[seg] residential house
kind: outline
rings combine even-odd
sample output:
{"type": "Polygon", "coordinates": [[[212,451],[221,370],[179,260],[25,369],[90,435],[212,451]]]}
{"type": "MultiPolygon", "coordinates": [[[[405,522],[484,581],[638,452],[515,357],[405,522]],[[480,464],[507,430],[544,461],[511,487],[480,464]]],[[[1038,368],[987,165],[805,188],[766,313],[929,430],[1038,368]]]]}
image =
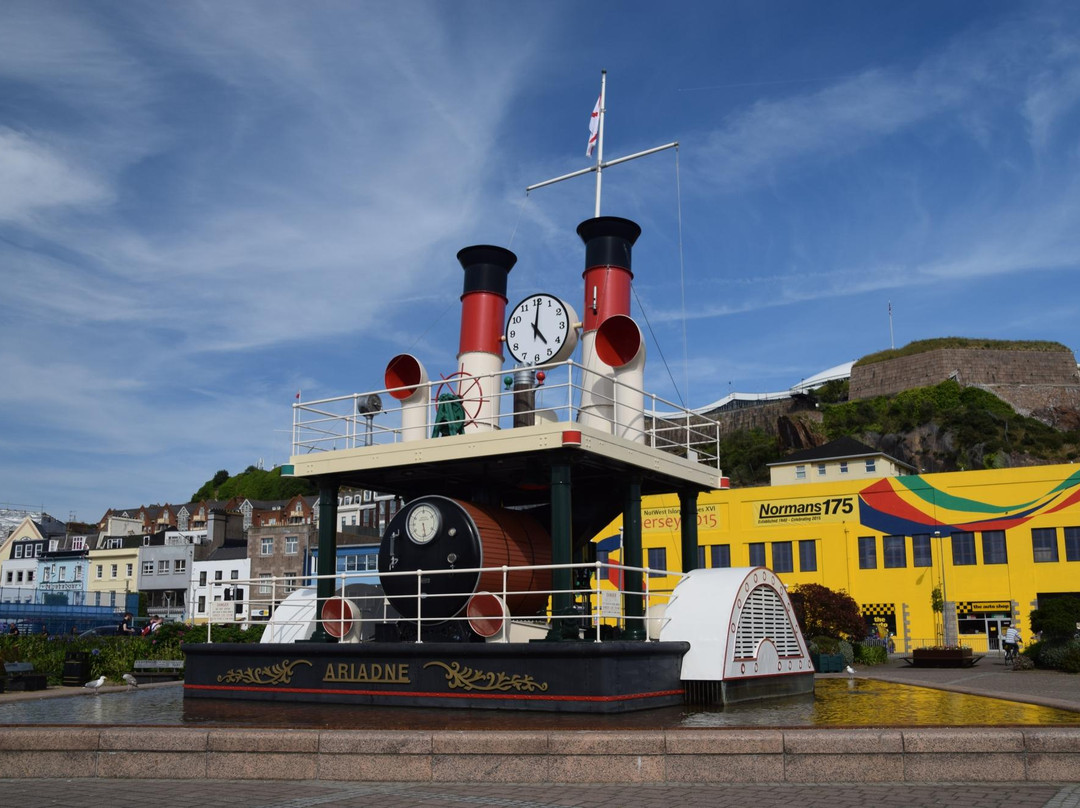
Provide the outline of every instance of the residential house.
{"type": "Polygon", "coordinates": [[[837,482],[841,481],[901,476],[916,473],[916,468],[850,437],[843,437],[820,446],[792,453],[780,460],[769,464],[771,486],[805,483],[837,482]]]}

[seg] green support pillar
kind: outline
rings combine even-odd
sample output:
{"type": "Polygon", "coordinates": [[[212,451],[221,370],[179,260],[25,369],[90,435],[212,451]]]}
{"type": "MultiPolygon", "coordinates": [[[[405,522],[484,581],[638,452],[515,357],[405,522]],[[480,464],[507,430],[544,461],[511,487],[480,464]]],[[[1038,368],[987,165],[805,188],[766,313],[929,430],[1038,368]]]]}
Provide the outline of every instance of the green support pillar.
{"type": "MultiPolygon", "coordinates": [[[[569,463],[555,463],[551,469],[551,535],[552,545],[551,564],[556,565],[572,563],[571,469],[569,463]]],[[[572,569],[567,568],[552,570],[552,610],[553,622],[546,639],[555,640],[577,636],[577,627],[565,618],[572,614],[572,569]]]]}
{"type": "MultiPolygon", "coordinates": [[[[623,517],[623,562],[627,567],[643,567],[641,508],[641,479],[636,477],[631,479],[627,487],[623,517]]],[[[624,635],[627,640],[645,640],[647,636],[644,619],[645,612],[644,605],[642,572],[636,570],[626,570],[624,580],[624,612],[626,619],[624,635]]]]}
{"type": "Polygon", "coordinates": [[[698,568],[699,547],[697,513],[697,491],[679,491],[680,511],[682,570],[685,573],[698,568]]]}
{"type": "Polygon", "coordinates": [[[320,617],[323,604],[334,595],[335,582],[332,577],[336,571],[336,545],[338,481],[333,477],[323,477],[318,480],[319,494],[319,513],[317,571],[319,578],[316,585],[317,599],[316,626],[309,640],[313,642],[337,642],[337,639],[325,632],[320,617]]]}

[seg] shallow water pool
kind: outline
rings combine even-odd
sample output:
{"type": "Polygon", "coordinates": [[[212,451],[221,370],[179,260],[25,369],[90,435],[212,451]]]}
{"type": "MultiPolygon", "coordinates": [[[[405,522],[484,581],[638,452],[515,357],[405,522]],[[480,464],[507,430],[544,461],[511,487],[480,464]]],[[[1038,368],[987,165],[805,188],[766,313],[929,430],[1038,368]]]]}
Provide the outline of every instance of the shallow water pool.
{"type": "Polygon", "coordinates": [[[1080,713],[991,698],[874,680],[817,679],[814,695],[705,710],[669,708],[614,715],[555,714],[500,710],[444,710],[199,699],[184,699],[181,684],[96,695],[82,694],[0,704],[0,725],[34,724],[277,727],[325,729],[490,729],[494,730],[559,729],[665,729],[719,727],[876,727],[1080,725],[1080,713]]]}

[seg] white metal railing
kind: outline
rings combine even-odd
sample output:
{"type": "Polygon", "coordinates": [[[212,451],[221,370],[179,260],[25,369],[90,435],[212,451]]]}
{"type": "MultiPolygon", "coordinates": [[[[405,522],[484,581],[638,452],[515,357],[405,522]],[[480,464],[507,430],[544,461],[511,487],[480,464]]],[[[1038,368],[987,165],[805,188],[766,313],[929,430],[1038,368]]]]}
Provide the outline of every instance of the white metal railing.
{"type": "MultiPolygon", "coordinates": [[[[374,618],[341,618],[342,635],[345,621],[361,623],[360,634],[365,622],[410,625],[415,628],[415,642],[421,642],[425,626],[470,620],[463,610],[452,617],[424,616],[424,603],[434,598],[467,599],[474,594],[473,590],[435,594],[425,593],[424,579],[445,575],[498,573],[502,586],[488,592],[500,597],[504,603],[524,594],[545,597],[546,605],[537,614],[507,614],[507,624],[525,623],[552,628],[564,623],[583,638],[601,642],[608,634],[605,626],[623,629],[639,624],[643,635],[651,640],[657,639],[664,620],[661,607],[666,606],[675,585],[651,586],[651,576],[663,576],[667,585],[671,578],[682,579],[683,573],[604,562],[593,562],[588,564],[515,566],[405,571],[370,575],[342,572],[320,578],[334,580],[335,599],[342,596],[359,605],[372,601],[379,616],[374,618]],[[387,578],[415,578],[417,617],[402,617],[391,611],[392,605],[384,594],[364,595],[343,594],[347,585],[355,583],[374,583],[387,578]],[[520,590],[509,587],[509,576],[515,572],[568,570],[572,582],[576,571],[589,571],[590,586],[565,589],[520,590]],[[623,582],[629,572],[641,573],[642,587],[639,591],[613,586],[607,576],[613,570],[623,582]],[[552,614],[552,598],[560,594],[572,604],[570,614],[552,614]],[[641,597],[643,615],[626,614],[626,597],[634,595],[641,597]]],[[[240,612],[225,620],[209,608],[206,629],[207,642],[211,642],[213,625],[254,623],[253,615],[265,610],[271,617],[289,595],[294,595],[289,604],[306,612],[302,619],[269,621],[270,642],[276,641],[273,633],[291,625],[307,625],[322,611],[318,597],[298,597],[294,594],[316,585],[321,576],[311,576],[301,587],[291,578],[264,578],[208,582],[213,600],[230,604],[235,612],[236,603],[243,604],[240,612]],[[241,586],[247,595],[243,600],[224,600],[224,591],[241,586]]]]}
{"type": "Polygon", "coordinates": [[[716,455],[720,432],[719,422],[620,381],[604,377],[610,384],[610,396],[595,386],[597,373],[571,361],[505,371],[487,376],[461,376],[423,383],[415,388],[389,388],[293,404],[292,455],[403,442],[402,415],[408,411],[415,417],[416,402],[401,404],[391,393],[428,387],[430,402],[426,407],[425,436],[430,437],[436,424],[440,394],[449,393],[461,399],[467,424],[480,424],[483,429],[511,429],[516,424],[546,421],[575,422],[580,414],[583,390],[589,398],[590,423],[606,422],[614,435],[621,426],[614,421],[621,401],[645,399],[644,421],[638,430],[647,446],[678,453],[715,467],[719,463],[716,455]],[[542,380],[524,391],[505,381],[522,372],[543,372],[542,380]],[[358,412],[358,404],[370,402],[372,396],[378,396],[384,409],[365,413],[358,412]],[[522,392],[535,396],[531,407],[523,403],[522,392]],[[493,415],[483,414],[480,407],[490,402],[493,415]]]}

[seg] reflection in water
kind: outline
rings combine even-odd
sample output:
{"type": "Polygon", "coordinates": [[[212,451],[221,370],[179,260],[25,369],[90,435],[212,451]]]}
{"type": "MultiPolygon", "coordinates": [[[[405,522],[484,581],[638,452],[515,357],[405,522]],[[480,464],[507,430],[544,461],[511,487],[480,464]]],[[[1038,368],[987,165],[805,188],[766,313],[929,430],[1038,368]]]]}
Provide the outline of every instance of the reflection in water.
{"type": "Polygon", "coordinates": [[[64,698],[52,698],[0,704],[0,724],[74,724],[269,727],[351,729],[482,729],[501,730],[670,729],[692,727],[999,726],[1022,725],[1080,725],[1080,713],[996,699],[873,680],[818,679],[813,696],[736,705],[714,710],[670,708],[614,715],[586,715],[494,710],[456,710],[234,701],[211,699],[184,699],[180,685],[64,698]]]}

